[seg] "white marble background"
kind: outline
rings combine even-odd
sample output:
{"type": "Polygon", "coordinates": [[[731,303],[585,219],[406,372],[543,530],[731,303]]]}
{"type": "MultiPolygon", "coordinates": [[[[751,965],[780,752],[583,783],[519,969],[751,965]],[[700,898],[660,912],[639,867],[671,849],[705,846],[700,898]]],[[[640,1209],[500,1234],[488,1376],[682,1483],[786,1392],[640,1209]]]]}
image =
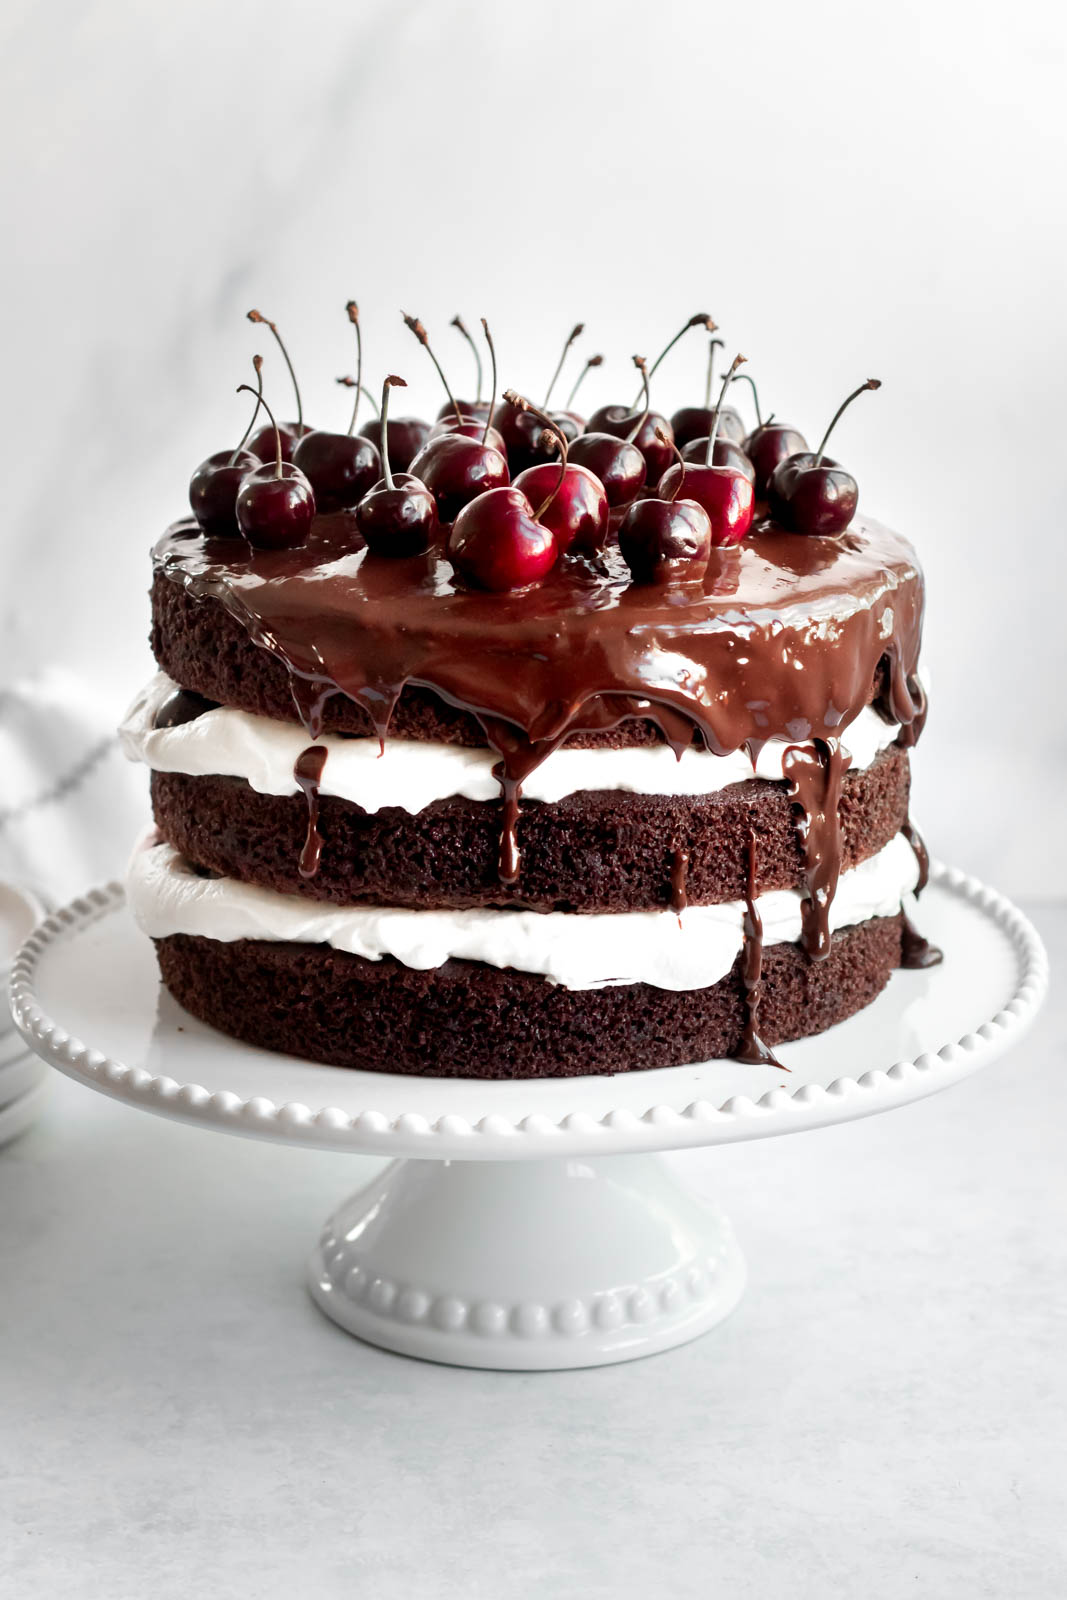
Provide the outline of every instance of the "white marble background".
{"type": "MultiPolygon", "coordinates": [[[[157,5],[91,0],[45,7],[9,0],[0,27],[0,120],[3,126],[4,494],[0,539],[0,688],[50,666],[73,666],[106,727],[146,672],[147,547],[183,503],[190,469],[243,426],[244,402],[232,394],[261,338],[242,314],[258,304],[288,332],[313,420],[339,423],[348,405],[331,380],[353,364],[343,302],[354,294],[364,309],[370,374],[407,373],[419,409],[437,405],[429,367],[398,320],[399,305],[424,317],[462,387],[468,370],[450,315],[490,317],[507,381],[542,387],[562,334],[578,317],[610,359],[588,403],[630,393],[629,354],[654,350],[692,310],[712,311],[761,381],[765,404],[816,433],[842,393],[872,371],[886,386],[855,409],[836,446],[858,475],[865,504],[914,537],[930,578],[927,658],[936,694],[919,770],[919,810],[934,849],[1022,894],[1062,894],[1067,872],[1039,847],[1067,777],[1063,711],[1065,234],[1063,205],[1065,16],[1061,5],[900,1],[889,9],[840,0],[765,0],[758,8],[673,0],[639,4],[404,0],[157,5]]],[[[114,824],[93,836],[92,872],[119,866],[135,801],[114,764],[114,824]]],[[[696,341],[675,358],[656,397],[668,412],[699,385],[704,353],[696,341]]],[[[288,412],[277,361],[268,376],[288,412]]]]}

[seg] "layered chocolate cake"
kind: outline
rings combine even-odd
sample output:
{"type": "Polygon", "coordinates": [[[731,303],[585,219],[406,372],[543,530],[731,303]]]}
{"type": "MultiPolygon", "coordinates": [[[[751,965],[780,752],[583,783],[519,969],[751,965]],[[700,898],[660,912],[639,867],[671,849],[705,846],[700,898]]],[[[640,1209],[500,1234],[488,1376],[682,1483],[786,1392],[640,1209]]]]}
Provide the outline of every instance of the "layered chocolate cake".
{"type": "Polygon", "coordinates": [[[855,480],[788,428],[761,424],[740,442],[727,438],[726,391],[736,363],[682,461],[669,424],[644,406],[580,428],[509,393],[499,409],[459,402],[413,457],[393,453],[386,420],[375,437],[269,426],[246,448],[212,457],[193,479],[194,518],[172,526],[154,550],[152,645],[160,672],[133,705],[122,730],[129,753],[149,765],[156,830],[134,854],[128,890],[136,917],[156,947],[164,983],[184,1008],[234,1037],[336,1066],[428,1075],[518,1077],[618,1072],[728,1056],[773,1062],[773,1045],[826,1029],[872,1001],[899,966],[933,958],[906,918],[926,860],[909,818],[909,756],[926,714],[917,672],[923,605],[922,573],[906,541],[856,512],[855,480]]]}

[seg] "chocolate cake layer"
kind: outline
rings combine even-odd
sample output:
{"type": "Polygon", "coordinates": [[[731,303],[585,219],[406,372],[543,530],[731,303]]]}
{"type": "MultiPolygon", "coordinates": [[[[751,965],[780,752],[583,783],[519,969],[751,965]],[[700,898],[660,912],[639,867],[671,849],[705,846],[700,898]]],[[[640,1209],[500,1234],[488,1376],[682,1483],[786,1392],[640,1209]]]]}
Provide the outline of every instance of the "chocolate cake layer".
{"type": "MultiPolygon", "coordinates": [[[[503,805],[457,798],[436,802],[416,814],[392,807],[373,813],[326,794],[319,801],[321,853],[315,875],[302,878],[299,865],[308,829],[308,806],[303,796],[263,796],[239,778],[152,774],[154,817],[164,837],[190,861],[224,875],[274,890],[340,904],[372,903],[420,908],[519,905],[538,910],[612,911],[658,909],[673,903],[707,904],[743,898],[748,886],[748,849],[754,834],[755,892],[801,887],[805,881],[805,857],[786,783],[751,780],[699,798],[648,796],[615,791],[583,792],[552,804],[522,802],[516,831],[524,865],[517,883],[503,883],[497,869],[503,805]]],[[[905,748],[892,744],[866,770],[844,776],[839,809],[844,870],[877,853],[907,824],[910,768],[905,748]]]]}
{"type": "MultiPolygon", "coordinates": [[[[324,946],[250,940],[225,943],[185,934],[155,941],[164,982],[177,1001],[196,1017],[245,1042],[332,1065],[395,1073],[478,1078],[566,1077],[663,1067],[733,1055],[743,1046],[746,1016],[740,958],[729,976],[709,988],[679,993],[639,984],[575,992],[529,975],[456,959],[429,971],[414,971],[389,958],[374,962],[324,946]]],[[[836,934],[828,959],[812,963],[798,945],[773,945],[764,950],[759,1017],[760,1038],[769,1045],[814,1034],[856,1013],[876,997],[901,961],[903,917],[868,921],[836,934]]]]}

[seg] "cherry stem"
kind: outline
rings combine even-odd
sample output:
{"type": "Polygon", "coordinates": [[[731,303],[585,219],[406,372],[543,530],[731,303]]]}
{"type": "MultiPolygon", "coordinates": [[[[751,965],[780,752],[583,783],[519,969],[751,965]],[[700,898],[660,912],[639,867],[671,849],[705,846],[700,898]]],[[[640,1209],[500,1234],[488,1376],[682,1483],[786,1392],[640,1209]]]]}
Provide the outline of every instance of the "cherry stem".
{"type": "Polygon", "coordinates": [[[297,437],[303,437],[303,417],[301,396],[294,368],[285,345],[280,335],[276,324],[254,308],[247,313],[247,319],[252,322],[266,325],[270,330],[280,349],[286,364],[293,387],[297,406],[297,437]]]}
{"type": "Polygon", "coordinates": [[[743,372],[738,374],[738,378],[743,381],[747,382],[752,392],[753,400],[757,418],[757,426],[762,428],[763,424],[760,408],[757,388],[755,382],[749,374],[743,372]]]}
{"type": "Polygon", "coordinates": [[[384,379],[380,412],[381,430],[381,449],[383,465],[383,475],[387,490],[394,490],[395,484],[390,465],[388,449],[388,412],[390,391],[393,386],[407,386],[405,380],[395,375],[389,375],[384,379]]]}
{"type": "Polygon", "coordinates": [[[346,310],[349,320],[354,327],[357,341],[357,363],[355,389],[355,398],[353,410],[347,433],[350,438],[355,430],[361,394],[363,390],[362,381],[362,367],[363,361],[362,340],[358,306],[354,299],[346,303],[346,310]]]}
{"type": "Polygon", "coordinates": [[[243,435],[228,462],[228,466],[233,467],[252,431],[262,403],[262,374],[263,358],[258,355],[253,355],[253,364],[257,377],[258,392],[255,409],[243,435]]]}
{"type": "Polygon", "coordinates": [[[704,410],[710,410],[716,348],[725,348],[725,341],[712,337],[709,342],[708,360],[704,402],[704,410]]]}
{"type": "Polygon", "coordinates": [[[420,320],[405,313],[401,312],[405,324],[425,348],[436,369],[455,414],[458,426],[463,427],[463,417],[440,364],[431,348],[426,331],[420,320]]]}
{"type": "Polygon", "coordinates": [[[842,403],[834,414],[818,448],[814,464],[817,468],[821,463],[829,437],[840,418],[845,411],[858,396],[864,392],[876,390],[881,387],[881,380],[870,378],[852,392],[842,403]]]}
{"type": "Polygon", "coordinates": [[[674,440],[665,433],[658,425],[655,429],[656,437],[664,444],[670,448],[681,470],[678,483],[673,492],[669,497],[669,503],[674,504],[680,496],[684,483],[684,479],[688,464],[683,457],[674,440]]]}
{"type": "Polygon", "coordinates": [[[568,353],[571,347],[584,331],[584,323],[579,322],[572,329],[565,342],[556,367],[542,403],[545,408],[548,406],[552,391],[559,378],[568,353]]]}
{"type": "MultiPolygon", "coordinates": [[[[668,342],[649,369],[649,378],[653,375],[674,346],[691,328],[702,326],[710,333],[715,331],[717,325],[711,317],[704,313],[698,313],[689,319],[686,323],[668,342]]],[[[638,404],[639,398],[634,403],[634,408],[638,404]]]]}
{"type": "MultiPolygon", "coordinates": [[[[276,453],[275,477],[280,480],[283,475],[283,465],[280,429],[271,409],[260,392],[257,397],[260,404],[267,413],[274,428],[276,453]]],[[[246,392],[256,395],[257,391],[247,384],[238,385],[237,393],[246,392]]]]}
{"type": "Polygon", "coordinates": [[[550,415],[514,391],[509,389],[504,391],[504,398],[511,406],[534,415],[545,427],[537,442],[547,449],[547,440],[557,444],[560,451],[560,472],[553,489],[534,513],[534,520],[539,520],[560,491],[565,478],[567,466],[568,444],[565,433],[550,415]]]}
{"type": "Polygon", "coordinates": [[[633,444],[648,418],[650,411],[650,404],[649,373],[646,360],[640,356],[633,356],[633,363],[641,372],[644,400],[644,410],[627,436],[625,442],[633,444]]]}
{"type": "Polygon", "coordinates": [[[461,318],[458,314],[451,321],[451,325],[459,331],[470,347],[473,353],[476,366],[476,386],[475,403],[480,403],[483,384],[483,367],[481,355],[477,345],[461,318]]]}
{"type": "MultiPolygon", "coordinates": [[[[379,417],[379,410],[378,403],[366,386],[361,383],[358,386],[362,395],[372,407],[375,417],[379,417]]],[[[336,377],[337,383],[350,389],[357,386],[356,379],[349,375],[336,377]]]]}
{"type": "Polygon", "coordinates": [[[602,354],[596,354],[588,358],[583,368],[576,379],[565,404],[565,410],[570,408],[582,383],[590,369],[603,366],[604,358],[602,354]]]}
{"type": "Polygon", "coordinates": [[[738,369],[747,359],[739,353],[734,359],[724,378],[715,410],[712,427],[709,435],[705,460],[705,465],[709,467],[713,465],[714,449],[717,438],[726,395],[729,387],[738,369]]]}
{"type": "MultiPolygon", "coordinates": [[[[480,319],[486,341],[490,352],[491,362],[492,389],[488,412],[481,442],[483,447],[487,444],[488,434],[492,426],[496,403],[497,383],[497,365],[494,345],[486,319],[484,317],[480,319]]],[[[480,396],[480,382],[479,384],[479,398],[480,396]]]]}

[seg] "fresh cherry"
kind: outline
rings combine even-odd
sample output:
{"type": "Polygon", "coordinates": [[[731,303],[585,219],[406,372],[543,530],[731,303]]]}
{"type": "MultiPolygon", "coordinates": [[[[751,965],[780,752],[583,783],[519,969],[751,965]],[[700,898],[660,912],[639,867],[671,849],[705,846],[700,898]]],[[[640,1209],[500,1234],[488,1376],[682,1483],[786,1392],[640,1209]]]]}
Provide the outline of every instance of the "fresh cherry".
{"type": "MultiPolygon", "coordinates": [[[[716,439],[712,454],[712,464],[716,466],[728,466],[743,473],[755,486],[756,476],[754,466],[742,447],[733,440],[720,437],[716,439]]],[[[681,459],[688,464],[706,463],[708,442],[706,437],[690,441],[681,452],[681,459]]]]}
{"type": "Polygon", "coordinates": [[[243,436],[234,450],[214,453],[199,465],[191,479],[189,489],[190,506],[197,521],[205,532],[215,536],[237,535],[239,531],[236,512],[236,501],[241,482],[247,472],[260,465],[259,458],[244,447],[259,412],[262,393],[262,358],[257,354],[253,359],[258,389],[256,407],[243,436]]]}
{"type": "Polygon", "coordinates": [[[513,487],[522,490],[533,503],[543,502],[537,518],[554,532],[560,555],[573,548],[587,552],[595,552],[603,547],[608,534],[610,511],[607,496],[601,481],[585,468],[569,462],[567,458],[569,441],[551,416],[516,396],[516,401],[541,420],[556,437],[563,463],[562,476],[556,464],[545,463],[526,469],[514,482],[513,487]]]}
{"type": "MultiPolygon", "coordinates": [[[[711,395],[714,373],[715,351],[724,347],[724,341],[713,337],[709,342],[709,346],[704,405],[700,407],[683,407],[674,413],[671,420],[675,443],[684,451],[685,446],[696,440],[709,437],[715,422],[715,410],[711,405],[711,395]]],[[[739,414],[731,408],[726,408],[719,426],[719,435],[740,443],[744,439],[745,429],[739,414]]]]}
{"type": "Polygon", "coordinates": [[[530,501],[522,491],[505,485],[478,495],[459,512],[449,538],[447,554],[460,574],[477,587],[500,593],[528,587],[543,578],[557,560],[558,550],[554,533],[537,519],[530,501]]]}
{"type": "Polygon", "coordinates": [[[444,434],[458,434],[485,441],[504,455],[506,448],[503,438],[496,426],[488,426],[488,408],[480,419],[463,412],[460,421],[450,412],[436,421],[431,428],[429,437],[434,438],[444,434]]]}
{"type": "MultiPolygon", "coordinates": [[[[406,472],[429,437],[432,425],[416,417],[401,417],[390,420],[388,432],[389,464],[394,473],[406,472]]],[[[384,455],[380,418],[373,418],[359,430],[361,437],[370,441],[384,455]]]]}
{"type": "MultiPolygon", "coordinates": [[[[660,414],[649,411],[646,404],[643,421],[632,441],[641,450],[646,462],[646,486],[654,488],[672,459],[671,447],[673,436],[670,424],[660,414]]],[[[589,419],[588,431],[614,434],[619,437],[629,437],[634,421],[642,413],[636,409],[641,397],[632,408],[617,405],[600,407],[589,419]]],[[[702,326],[711,332],[716,324],[707,314],[701,313],[692,317],[668,342],[648,371],[649,380],[673,347],[693,327],[702,326]]]]}
{"type": "Polygon", "coordinates": [[[715,421],[706,443],[703,463],[678,462],[665,473],[660,486],[662,493],[680,493],[683,474],[687,496],[701,505],[710,517],[713,547],[723,547],[740,544],[752,523],[755,497],[751,476],[733,465],[715,464],[715,452],[721,420],[725,412],[724,401],[730,384],[744,356],[736,356],[724,379],[715,411],[715,421]]]}
{"type": "Polygon", "coordinates": [[[430,546],[437,529],[437,510],[434,498],[421,479],[406,473],[394,475],[390,467],[388,408],[390,387],[407,385],[402,378],[391,375],[384,380],[380,417],[384,443],[382,458],[384,475],[356,506],[357,525],[369,549],[376,554],[398,557],[420,554],[430,546]]]}
{"type": "Polygon", "coordinates": [[[348,301],[346,311],[357,337],[357,364],[354,407],[347,432],[343,434],[317,430],[306,433],[296,442],[292,460],[307,476],[313,488],[318,509],[324,513],[354,507],[381,475],[382,463],[378,448],[367,439],[355,433],[362,387],[362,342],[358,308],[356,301],[348,301]]]}
{"type": "Polygon", "coordinates": [[[802,434],[792,426],[769,419],[748,435],[744,443],[744,450],[754,469],[757,496],[763,499],[767,496],[771,480],[777,466],[791,456],[807,452],[809,447],[802,434]]]}
{"type": "Polygon", "coordinates": [[[265,317],[257,310],[253,309],[246,314],[250,322],[268,326],[284,358],[294,390],[297,409],[297,421],[277,424],[277,436],[274,427],[267,425],[254,434],[248,442],[248,449],[262,461],[269,462],[273,460],[279,437],[284,461],[291,461],[296,442],[306,433],[310,431],[303,422],[302,402],[293,364],[275,323],[265,317]]]}
{"type": "Polygon", "coordinates": [[[788,457],[776,467],[771,479],[769,497],[772,513],[778,522],[796,532],[819,537],[842,533],[851,523],[858,504],[858,484],[850,474],[824,454],[827,442],[838,420],[851,403],[863,392],[877,390],[881,385],[880,380],[868,379],[848,396],[835,413],[816,452],[802,452],[788,457]]]}
{"type": "Polygon", "coordinates": [[[411,464],[414,475],[421,479],[435,499],[440,521],[446,524],[454,522],[461,509],[478,495],[491,489],[506,486],[510,480],[506,456],[490,442],[496,397],[496,359],[492,339],[484,317],[482,325],[492,359],[492,396],[480,440],[458,431],[432,435],[411,464]]]}
{"type": "MultiPolygon", "coordinates": [[[[275,459],[273,463],[259,465],[245,474],[239,489],[236,502],[237,522],[249,543],[260,550],[290,548],[303,542],[315,515],[315,499],[311,484],[299,467],[283,460],[280,431],[266,400],[260,397],[260,402],[270,418],[275,431],[275,459]]],[[[249,385],[240,385],[238,392],[256,393],[249,385]]]]}
{"type": "Polygon", "coordinates": [[[699,576],[706,567],[712,547],[712,524],[707,512],[696,500],[682,497],[687,468],[675,449],[679,465],[677,473],[672,472],[672,491],[667,498],[648,497],[636,501],[625,514],[618,533],[620,551],[635,580],[642,583],[662,583],[699,576]]]}
{"type": "Polygon", "coordinates": [[[635,440],[649,415],[647,366],[643,358],[635,356],[633,360],[641,373],[646,403],[645,409],[624,438],[591,428],[584,433],[570,446],[570,461],[592,472],[603,483],[612,512],[620,513],[635,500],[645,486],[647,475],[647,466],[644,454],[637,448],[635,440]]]}

